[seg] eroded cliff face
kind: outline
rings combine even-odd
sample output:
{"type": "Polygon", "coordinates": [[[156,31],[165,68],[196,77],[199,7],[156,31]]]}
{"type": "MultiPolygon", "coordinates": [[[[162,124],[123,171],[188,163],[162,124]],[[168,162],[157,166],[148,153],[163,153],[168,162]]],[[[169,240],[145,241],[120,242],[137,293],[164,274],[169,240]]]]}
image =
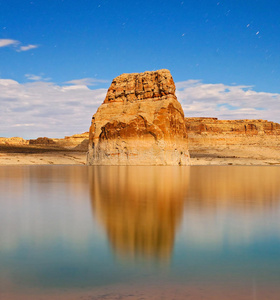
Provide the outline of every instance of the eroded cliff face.
{"type": "Polygon", "coordinates": [[[219,146],[228,145],[261,146],[265,146],[276,147],[280,146],[280,124],[264,120],[250,120],[246,119],[240,120],[219,120],[216,118],[185,118],[186,129],[187,129],[190,148],[193,148],[197,146],[219,146]]]}
{"type": "Polygon", "coordinates": [[[89,135],[89,149],[87,157],[87,161],[89,165],[189,165],[189,157],[186,126],[184,120],[184,113],[180,104],[175,95],[175,85],[172,76],[168,70],[158,70],[160,71],[128,74],[123,74],[114,79],[107,93],[106,98],[93,117],[89,135]]]}

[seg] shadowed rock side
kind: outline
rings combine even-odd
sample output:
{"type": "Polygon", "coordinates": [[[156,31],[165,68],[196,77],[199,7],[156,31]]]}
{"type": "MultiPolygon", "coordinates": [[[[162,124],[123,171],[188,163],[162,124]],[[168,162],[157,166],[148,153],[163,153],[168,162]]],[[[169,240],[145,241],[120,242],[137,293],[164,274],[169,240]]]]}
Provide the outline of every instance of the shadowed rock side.
{"type": "Polygon", "coordinates": [[[89,149],[87,159],[89,165],[189,165],[189,156],[187,140],[187,133],[184,121],[184,113],[180,104],[175,95],[175,85],[172,76],[168,70],[158,70],[160,71],[128,74],[123,74],[114,79],[107,93],[106,98],[93,117],[89,135],[89,149]]]}
{"type": "Polygon", "coordinates": [[[189,168],[179,168],[170,166],[166,167],[156,167],[152,168],[144,166],[135,167],[110,166],[103,168],[97,167],[89,169],[91,190],[92,208],[94,214],[105,228],[111,246],[116,256],[121,259],[129,259],[142,262],[147,261],[168,262],[172,253],[175,238],[176,230],[182,219],[184,198],[188,190],[189,168]]]}

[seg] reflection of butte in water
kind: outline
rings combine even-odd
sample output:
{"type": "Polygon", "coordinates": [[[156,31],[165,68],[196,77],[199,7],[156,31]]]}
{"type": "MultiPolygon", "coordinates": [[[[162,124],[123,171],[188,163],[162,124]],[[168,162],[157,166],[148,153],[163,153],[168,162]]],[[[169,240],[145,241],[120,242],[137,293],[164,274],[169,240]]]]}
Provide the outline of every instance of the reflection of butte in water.
{"type": "Polygon", "coordinates": [[[106,229],[110,242],[116,254],[123,257],[131,257],[156,258],[160,260],[168,260],[172,251],[176,230],[182,218],[182,210],[185,206],[183,235],[188,244],[194,245],[197,241],[202,246],[209,243],[223,245],[225,241],[235,243],[244,243],[258,237],[259,233],[272,228],[278,236],[279,228],[278,216],[280,208],[280,168],[276,167],[190,167],[183,168],[169,167],[109,167],[90,167],[90,174],[92,205],[95,214],[106,229]],[[270,224],[265,223],[267,219],[275,220],[270,224]]]}
{"type": "Polygon", "coordinates": [[[176,229],[182,217],[184,196],[186,195],[188,187],[189,172],[189,168],[167,167],[119,167],[95,167],[90,169],[91,191],[92,206],[94,214],[98,217],[100,222],[105,226],[111,245],[116,255],[123,258],[134,258],[150,259],[162,261],[168,261],[172,253],[176,229]]]}

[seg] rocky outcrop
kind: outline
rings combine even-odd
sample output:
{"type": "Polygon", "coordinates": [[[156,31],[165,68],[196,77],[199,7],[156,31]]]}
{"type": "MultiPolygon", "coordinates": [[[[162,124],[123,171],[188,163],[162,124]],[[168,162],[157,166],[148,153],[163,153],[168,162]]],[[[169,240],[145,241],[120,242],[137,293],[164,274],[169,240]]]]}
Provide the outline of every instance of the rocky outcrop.
{"type": "Polygon", "coordinates": [[[184,121],[184,114],[182,108],[175,95],[175,85],[172,76],[168,70],[158,70],[160,71],[128,74],[122,74],[113,80],[103,103],[98,109],[95,115],[93,116],[89,134],[89,149],[87,159],[89,165],[189,165],[189,156],[187,140],[187,133],[184,121]]]}
{"type": "Polygon", "coordinates": [[[33,139],[29,140],[29,144],[32,145],[54,145],[56,144],[53,139],[52,139],[45,137],[40,137],[36,139],[33,139]]]}
{"type": "Polygon", "coordinates": [[[88,132],[84,132],[86,133],[71,135],[73,136],[64,136],[66,137],[60,139],[58,138],[51,139],[46,137],[40,137],[36,139],[33,139],[29,140],[29,144],[31,145],[46,146],[55,146],[60,148],[64,148],[69,150],[86,151],[88,147],[88,132]]]}
{"type": "Polygon", "coordinates": [[[225,145],[264,146],[276,147],[280,146],[280,124],[264,120],[250,120],[246,119],[240,120],[219,120],[216,118],[185,118],[186,129],[187,129],[190,148],[198,147],[211,146],[217,147],[225,145]]]}
{"type": "Polygon", "coordinates": [[[86,152],[88,150],[89,134],[88,132],[85,132],[81,134],[77,134],[70,136],[66,136],[62,139],[55,139],[53,140],[57,143],[56,144],[67,149],[77,151],[82,151],[86,152]]]}
{"type": "Polygon", "coordinates": [[[20,137],[14,137],[8,138],[0,137],[0,145],[7,145],[16,146],[21,145],[19,146],[28,145],[29,141],[24,139],[20,137]]]}
{"type": "Polygon", "coordinates": [[[85,132],[86,133],[71,135],[73,136],[66,136],[63,138],[55,138],[41,137],[34,139],[26,140],[20,137],[16,137],[8,138],[0,137],[0,145],[2,150],[4,151],[9,148],[10,150],[15,147],[19,150],[23,150],[21,152],[25,150],[32,149],[33,152],[36,149],[43,150],[41,149],[52,150],[66,150],[82,152],[86,152],[88,149],[88,141],[89,141],[88,137],[89,133],[85,132]]]}

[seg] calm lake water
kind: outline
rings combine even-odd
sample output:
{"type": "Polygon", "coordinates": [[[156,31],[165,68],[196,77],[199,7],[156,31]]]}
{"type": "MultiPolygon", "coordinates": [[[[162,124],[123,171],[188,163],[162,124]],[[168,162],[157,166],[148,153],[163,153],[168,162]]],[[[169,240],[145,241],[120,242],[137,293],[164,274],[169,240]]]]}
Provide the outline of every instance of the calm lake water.
{"type": "Polygon", "coordinates": [[[280,299],[280,167],[241,167],[227,166],[159,167],[97,167],[75,166],[1,166],[0,171],[0,299],[197,299],[280,299]]]}

